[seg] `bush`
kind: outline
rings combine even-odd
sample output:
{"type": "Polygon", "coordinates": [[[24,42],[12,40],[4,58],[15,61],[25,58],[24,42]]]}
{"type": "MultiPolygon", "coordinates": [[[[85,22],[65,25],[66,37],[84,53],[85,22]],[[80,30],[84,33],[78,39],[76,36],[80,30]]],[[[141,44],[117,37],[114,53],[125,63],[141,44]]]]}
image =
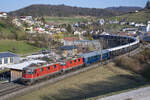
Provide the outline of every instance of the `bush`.
{"type": "Polygon", "coordinates": [[[127,57],[122,57],[115,60],[116,65],[122,68],[134,71],[135,72],[139,72],[141,69],[141,65],[138,60],[127,57]]]}

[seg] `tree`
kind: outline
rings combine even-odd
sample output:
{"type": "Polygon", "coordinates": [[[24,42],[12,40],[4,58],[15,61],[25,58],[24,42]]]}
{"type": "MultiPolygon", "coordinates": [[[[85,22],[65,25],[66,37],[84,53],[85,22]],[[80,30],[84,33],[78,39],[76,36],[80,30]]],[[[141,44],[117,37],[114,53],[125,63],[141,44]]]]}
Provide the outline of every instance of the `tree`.
{"type": "Polygon", "coordinates": [[[150,1],[148,1],[145,8],[150,9],[150,1]]]}
{"type": "Polygon", "coordinates": [[[46,22],[44,17],[42,15],[41,20],[45,25],[46,22]]]}
{"type": "Polygon", "coordinates": [[[72,33],[72,27],[69,23],[67,27],[68,28],[66,28],[69,33],[72,33]]]}

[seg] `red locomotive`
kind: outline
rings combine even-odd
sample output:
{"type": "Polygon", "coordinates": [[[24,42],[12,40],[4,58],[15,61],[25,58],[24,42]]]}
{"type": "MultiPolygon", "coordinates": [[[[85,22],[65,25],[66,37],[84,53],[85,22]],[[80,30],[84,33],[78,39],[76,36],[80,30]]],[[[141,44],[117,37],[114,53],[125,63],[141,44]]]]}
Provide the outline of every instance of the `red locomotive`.
{"type": "Polygon", "coordinates": [[[75,68],[81,67],[84,64],[83,59],[82,57],[77,57],[75,58],[71,58],[67,60],[62,60],[58,62],[49,64],[37,64],[31,65],[23,69],[22,77],[21,82],[25,84],[30,84],[35,83],[35,82],[40,80],[41,79],[48,78],[58,74],[66,72],[66,71],[71,70],[75,68]]]}

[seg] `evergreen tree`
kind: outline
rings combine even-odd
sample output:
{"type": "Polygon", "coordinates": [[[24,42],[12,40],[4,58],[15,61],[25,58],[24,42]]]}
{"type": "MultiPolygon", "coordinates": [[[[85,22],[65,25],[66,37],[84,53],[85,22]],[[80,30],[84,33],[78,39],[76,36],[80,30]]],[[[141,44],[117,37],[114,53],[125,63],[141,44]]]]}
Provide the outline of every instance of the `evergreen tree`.
{"type": "Polygon", "coordinates": [[[150,9],[150,1],[148,1],[145,8],[148,9],[150,9]]]}

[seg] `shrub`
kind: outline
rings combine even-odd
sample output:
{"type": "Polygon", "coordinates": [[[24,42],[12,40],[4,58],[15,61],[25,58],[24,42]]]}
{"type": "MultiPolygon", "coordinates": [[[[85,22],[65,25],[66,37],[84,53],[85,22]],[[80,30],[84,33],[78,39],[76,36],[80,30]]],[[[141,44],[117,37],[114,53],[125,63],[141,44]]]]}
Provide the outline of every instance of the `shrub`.
{"type": "Polygon", "coordinates": [[[115,60],[116,65],[122,68],[134,71],[135,72],[139,72],[141,70],[141,66],[138,60],[127,57],[122,57],[115,60]]]}

